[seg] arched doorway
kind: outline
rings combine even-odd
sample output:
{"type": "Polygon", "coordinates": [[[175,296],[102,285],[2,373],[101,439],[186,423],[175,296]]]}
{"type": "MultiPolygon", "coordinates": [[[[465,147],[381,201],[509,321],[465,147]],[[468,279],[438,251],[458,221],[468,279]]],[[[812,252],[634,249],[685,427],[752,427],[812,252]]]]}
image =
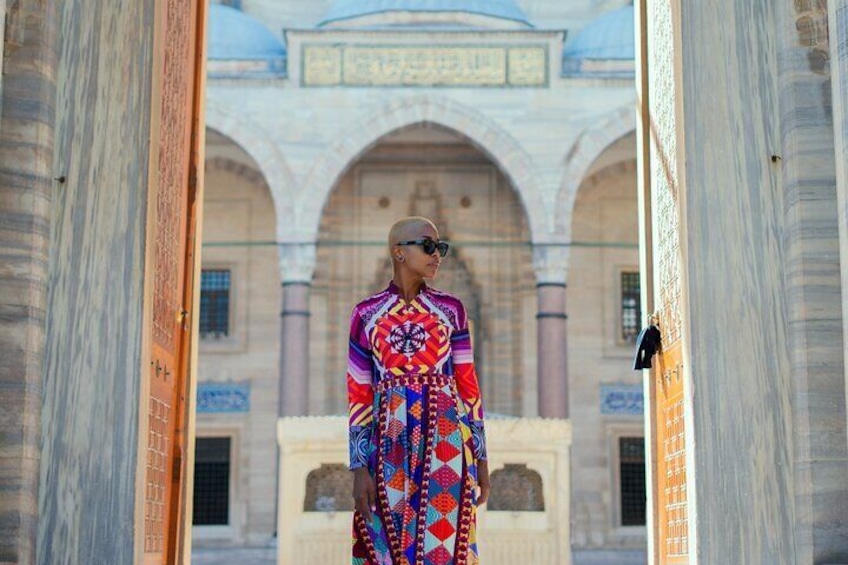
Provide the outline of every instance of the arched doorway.
{"type": "Polygon", "coordinates": [[[350,311],[356,302],[385,287],[392,275],[386,249],[386,236],[389,226],[398,218],[409,215],[423,215],[434,219],[443,237],[455,244],[434,286],[461,297],[472,320],[478,370],[488,412],[515,415],[531,414],[535,408],[535,328],[536,300],[528,220],[517,194],[495,163],[460,134],[440,126],[424,123],[396,131],[382,138],[349,166],[334,188],[323,209],[317,241],[317,265],[311,294],[310,365],[311,369],[310,414],[346,413],[347,402],[343,382],[345,372],[350,311]]]}
{"type": "Polygon", "coordinates": [[[572,246],[570,260],[568,292],[569,310],[569,369],[573,435],[572,458],[572,516],[575,559],[590,559],[594,548],[601,547],[619,552],[617,563],[643,562],[645,547],[645,477],[641,374],[630,370],[634,343],[643,321],[639,308],[639,272],[636,137],[630,133],[609,144],[588,164],[576,195],[571,220],[572,246]]]}
{"type": "Polygon", "coordinates": [[[271,540],[276,529],[276,487],[274,471],[276,467],[275,430],[279,381],[279,317],[281,303],[276,236],[277,221],[271,189],[258,164],[238,142],[218,131],[207,127],[199,336],[197,442],[195,473],[193,530],[195,538],[208,543],[243,543],[247,540],[271,540]]]}

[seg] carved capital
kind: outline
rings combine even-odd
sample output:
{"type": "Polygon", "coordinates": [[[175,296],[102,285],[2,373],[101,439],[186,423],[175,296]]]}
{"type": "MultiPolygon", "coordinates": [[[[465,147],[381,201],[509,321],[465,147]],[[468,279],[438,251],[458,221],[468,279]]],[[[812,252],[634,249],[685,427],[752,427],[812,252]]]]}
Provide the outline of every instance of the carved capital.
{"type": "Polygon", "coordinates": [[[537,284],[547,284],[551,283],[560,284],[565,284],[567,280],[569,259],[570,255],[570,248],[567,244],[549,243],[542,244],[536,243],[533,247],[533,262],[534,270],[536,274],[537,284]]]}
{"type": "Polygon", "coordinates": [[[280,260],[279,264],[282,283],[289,283],[298,282],[311,283],[317,262],[316,247],[315,243],[280,243],[279,248],[280,260]]]}

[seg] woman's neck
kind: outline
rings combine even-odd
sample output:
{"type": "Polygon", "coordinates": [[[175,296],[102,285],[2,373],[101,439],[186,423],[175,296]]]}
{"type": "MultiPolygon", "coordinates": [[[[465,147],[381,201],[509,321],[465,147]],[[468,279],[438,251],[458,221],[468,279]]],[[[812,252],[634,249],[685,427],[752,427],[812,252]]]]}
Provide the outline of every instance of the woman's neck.
{"type": "Polygon", "coordinates": [[[407,302],[412,301],[420,292],[424,285],[424,281],[422,277],[408,274],[403,272],[395,272],[394,274],[393,281],[398,290],[400,296],[407,302]]]}

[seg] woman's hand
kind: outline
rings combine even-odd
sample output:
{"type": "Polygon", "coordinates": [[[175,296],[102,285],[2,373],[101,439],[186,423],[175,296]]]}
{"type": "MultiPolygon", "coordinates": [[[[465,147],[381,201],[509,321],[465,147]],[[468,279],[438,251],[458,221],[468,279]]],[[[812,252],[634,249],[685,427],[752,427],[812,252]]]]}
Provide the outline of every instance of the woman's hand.
{"type": "Polygon", "coordinates": [[[490,480],[487,460],[478,460],[477,464],[478,484],[480,491],[477,502],[478,506],[485,504],[489,498],[490,488],[490,480]]]}
{"type": "Polygon", "coordinates": [[[372,517],[372,512],[376,512],[376,483],[365,466],[354,470],[354,479],[353,496],[355,504],[355,509],[363,515],[366,521],[370,521],[372,517]]]}

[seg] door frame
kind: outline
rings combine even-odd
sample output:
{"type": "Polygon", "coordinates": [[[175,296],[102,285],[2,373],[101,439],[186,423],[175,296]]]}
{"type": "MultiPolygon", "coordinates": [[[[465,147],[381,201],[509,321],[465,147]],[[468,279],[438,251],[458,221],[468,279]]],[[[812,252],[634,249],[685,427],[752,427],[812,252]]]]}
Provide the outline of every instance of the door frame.
{"type": "MultiPolygon", "coordinates": [[[[203,205],[205,130],[205,104],[208,0],[195,0],[194,77],[191,107],[191,127],[186,242],[186,271],[183,289],[183,304],[191,305],[184,322],[187,334],[177,362],[183,377],[177,386],[178,403],[174,411],[182,456],[176,469],[174,495],[169,503],[170,523],[167,562],[189,565],[191,552],[191,528],[197,374],[198,344],[199,298],[203,205]]],[[[140,562],[145,552],[145,509],[147,432],[149,424],[148,411],[150,400],[150,359],[152,355],[152,339],[154,280],[145,272],[143,298],[141,365],[136,476],[135,525],[133,545],[136,562],[140,562]]],[[[161,131],[162,96],[165,36],[161,22],[167,7],[167,0],[155,0],[151,79],[151,112],[146,219],[145,267],[155,263],[155,242],[156,210],[159,170],[159,142],[161,131]]]]}

